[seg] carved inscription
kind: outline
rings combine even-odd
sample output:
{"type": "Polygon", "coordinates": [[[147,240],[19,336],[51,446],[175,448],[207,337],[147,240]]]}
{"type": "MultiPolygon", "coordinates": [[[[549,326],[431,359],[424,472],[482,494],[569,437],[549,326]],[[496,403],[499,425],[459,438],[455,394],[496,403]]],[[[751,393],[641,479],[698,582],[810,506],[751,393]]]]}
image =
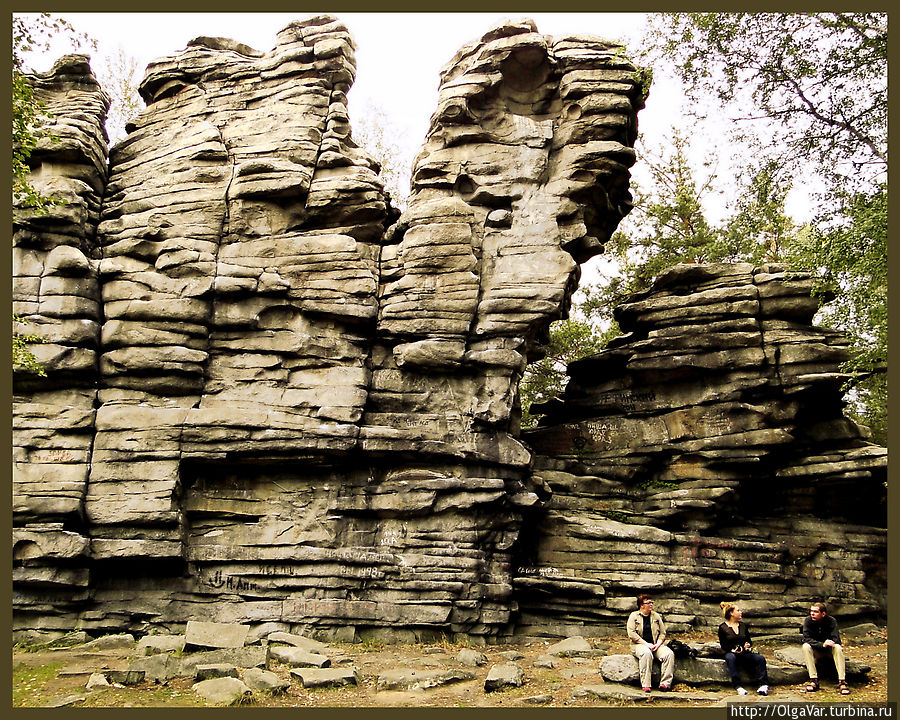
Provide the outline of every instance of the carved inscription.
{"type": "Polygon", "coordinates": [[[598,406],[614,406],[621,409],[627,413],[636,411],[638,403],[654,402],[656,399],[656,392],[652,389],[641,391],[627,391],[625,390],[604,392],[599,394],[597,400],[598,406]]]}

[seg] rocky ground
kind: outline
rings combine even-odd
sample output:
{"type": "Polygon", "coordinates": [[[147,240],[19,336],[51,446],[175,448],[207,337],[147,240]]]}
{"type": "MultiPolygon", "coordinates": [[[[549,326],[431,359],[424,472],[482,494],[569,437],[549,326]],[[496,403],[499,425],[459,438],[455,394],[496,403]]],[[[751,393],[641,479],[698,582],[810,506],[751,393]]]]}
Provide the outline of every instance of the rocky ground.
{"type": "MultiPolygon", "coordinates": [[[[608,682],[599,674],[602,657],[630,652],[628,641],[618,637],[588,640],[590,648],[580,656],[562,656],[554,642],[473,647],[446,642],[427,645],[346,644],[331,643],[326,647],[331,671],[356,671],[357,685],[306,687],[290,663],[270,659],[267,668],[285,687],[279,691],[256,690],[234,702],[259,707],[531,707],[628,707],[632,706],[685,707],[720,706],[740,699],[746,702],[813,700],[823,702],[843,701],[833,681],[824,681],[820,693],[805,695],[802,684],[774,686],[768,699],[753,694],[739,699],[726,684],[689,685],[677,682],[672,692],[643,694],[634,685],[608,682]],[[509,669],[512,662],[524,675],[521,686],[504,686],[492,691],[485,690],[502,665],[509,669]],[[415,678],[422,684],[444,682],[428,689],[415,689],[415,678]],[[481,665],[467,664],[476,659],[483,661],[481,665]]],[[[132,666],[139,651],[133,644],[104,649],[102,641],[66,648],[36,648],[19,645],[13,649],[13,707],[200,707],[226,704],[202,697],[195,688],[196,677],[175,677],[159,682],[145,680],[132,684],[121,672],[132,666]],[[111,683],[91,690],[86,688],[99,673],[111,683]]],[[[853,640],[844,639],[848,658],[872,667],[865,680],[851,683],[853,702],[887,702],[887,639],[884,629],[853,640]]],[[[758,647],[771,663],[778,663],[773,653],[784,644],[766,643],[758,647]]],[[[713,641],[712,635],[696,633],[682,638],[696,644],[713,641]]],[[[241,680],[249,682],[248,670],[240,669],[241,680]]],[[[175,656],[186,657],[185,651],[176,651],[175,656]]]]}

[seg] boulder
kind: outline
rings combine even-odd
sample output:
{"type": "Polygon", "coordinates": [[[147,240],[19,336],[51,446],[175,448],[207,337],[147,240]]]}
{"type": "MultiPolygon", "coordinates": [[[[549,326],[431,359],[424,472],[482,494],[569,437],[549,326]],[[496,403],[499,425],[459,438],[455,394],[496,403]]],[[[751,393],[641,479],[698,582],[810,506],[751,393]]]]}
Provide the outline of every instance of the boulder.
{"type": "Polygon", "coordinates": [[[109,682],[116,685],[126,686],[135,685],[141,683],[145,680],[145,674],[142,670],[124,669],[111,669],[103,671],[109,682]]]}
{"type": "Polygon", "coordinates": [[[192,690],[210,703],[227,706],[237,704],[252,695],[251,689],[240,680],[234,677],[221,677],[213,679],[204,680],[193,685],[192,690]]]}
{"type": "Polygon", "coordinates": [[[184,635],[147,635],[139,640],[135,650],[135,654],[140,655],[151,655],[161,653],[178,653],[184,650],[186,639],[184,635]]]}
{"type": "Polygon", "coordinates": [[[274,673],[258,668],[246,668],[241,673],[241,679],[249,688],[255,692],[268,692],[274,694],[279,694],[284,692],[290,685],[290,681],[282,679],[274,673]]]}
{"type": "Polygon", "coordinates": [[[295,668],[290,671],[290,677],[298,679],[304,688],[353,685],[358,685],[361,678],[356,668],[295,668]]]}
{"type": "Polygon", "coordinates": [[[273,644],[280,643],[300,648],[309,653],[313,653],[323,655],[329,655],[332,651],[328,645],[319,641],[300,635],[293,634],[285,632],[276,631],[268,634],[267,639],[269,644],[273,644]]]}
{"type": "Polygon", "coordinates": [[[90,691],[93,690],[110,687],[110,684],[105,675],[101,673],[92,673],[89,678],[86,684],[86,689],[90,691]]]}
{"type": "Polygon", "coordinates": [[[135,638],[130,634],[125,634],[109,635],[100,637],[85,644],[82,649],[89,651],[98,650],[109,650],[130,649],[135,646],[135,638]]]}
{"type": "Polygon", "coordinates": [[[180,672],[186,676],[193,676],[197,665],[220,664],[230,664],[239,668],[266,667],[268,660],[268,649],[260,646],[246,646],[237,648],[227,648],[202,652],[185,653],[178,660],[180,672]]]}
{"type": "Polygon", "coordinates": [[[502,651],[496,654],[503,659],[510,661],[515,661],[524,658],[524,655],[520,652],[516,650],[511,650],[507,651],[502,651]]]}
{"type": "Polygon", "coordinates": [[[484,692],[490,692],[510,687],[520,687],[524,683],[525,677],[524,671],[520,666],[513,662],[505,662],[492,665],[484,682],[484,692]]]}
{"type": "Polygon", "coordinates": [[[194,670],[194,678],[198,681],[202,681],[217,678],[231,677],[238,678],[238,670],[232,665],[223,663],[215,664],[197,665],[194,670]]]}
{"type": "MultiPolygon", "coordinates": [[[[774,654],[777,659],[792,666],[803,668],[801,680],[807,679],[806,663],[800,646],[792,646],[775,650],[774,654]]],[[[866,679],[871,667],[859,661],[847,657],[845,652],[845,667],[847,678],[857,681],[866,679]]],[[[819,677],[828,678],[836,677],[836,670],[833,661],[829,658],[822,658],[817,660],[816,664],[819,671],[819,677]]]]}
{"type": "Polygon", "coordinates": [[[389,690],[405,690],[409,691],[424,690],[449,684],[471,680],[476,677],[474,673],[458,669],[429,670],[400,668],[381,671],[376,678],[376,689],[380,691],[389,690]]]}
{"type": "Polygon", "coordinates": [[[463,648],[456,654],[456,659],[459,663],[473,667],[480,666],[487,664],[488,660],[486,655],[473,649],[463,648]]]}
{"type": "Polygon", "coordinates": [[[873,645],[880,644],[886,641],[885,630],[881,628],[873,623],[866,623],[846,628],[841,630],[842,640],[845,639],[856,645],[873,645]]]}
{"type": "Polygon", "coordinates": [[[633,655],[615,654],[602,657],[599,664],[599,669],[602,676],[605,680],[615,683],[637,683],[639,679],[639,667],[637,659],[633,655]]]}
{"type": "Polygon", "coordinates": [[[578,636],[574,636],[549,646],[545,652],[549,655],[555,655],[561,657],[583,657],[592,655],[593,649],[589,642],[584,637],[578,636]]]}
{"type": "Polygon", "coordinates": [[[322,668],[329,667],[331,663],[330,659],[326,656],[312,653],[298,647],[275,647],[269,646],[269,657],[275,661],[284,663],[293,667],[307,667],[322,668]]]}
{"type": "Polygon", "coordinates": [[[144,678],[150,682],[164,683],[172,678],[183,674],[181,661],[168,653],[163,653],[144,657],[140,657],[132,661],[129,668],[130,670],[144,673],[144,678]]]}
{"type": "Polygon", "coordinates": [[[249,632],[249,626],[227,623],[208,622],[189,620],[187,624],[185,634],[185,646],[192,649],[199,648],[240,648],[244,646],[249,632]]]}
{"type": "Polygon", "coordinates": [[[532,705],[543,705],[551,703],[553,699],[552,695],[548,694],[540,694],[522,698],[522,702],[532,705]]]}

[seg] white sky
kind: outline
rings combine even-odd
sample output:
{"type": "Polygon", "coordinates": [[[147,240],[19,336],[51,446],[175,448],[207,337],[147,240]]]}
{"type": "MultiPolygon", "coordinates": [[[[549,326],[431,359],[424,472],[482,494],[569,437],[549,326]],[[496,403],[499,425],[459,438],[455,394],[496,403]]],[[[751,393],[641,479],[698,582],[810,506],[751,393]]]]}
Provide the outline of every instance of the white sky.
{"type": "MultiPolygon", "coordinates": [[[[351,117],[369,102],[381,108],[397,131],[396,142],[411,160],[424,140],[430,117],[436,106],[439,71],[462,45],[477,38],[504,18],[518,19],[524,15],[513,13],[351,13],[334,12],[347,26],[356,43],[357,77],[348,99],[351,117]]],[[[104,56],[111,56],[120,48],[136,59],[141,70],[153,59],[180,52],[192,38],[202,35],[231,38],[264,52],[274,47],[276,33],[293,20],[308,16],[309,12],[286,13],[54,13],[97,40],[94,65],[104,56]]],[[[529,13],[541,33],[552,35],[589,34],[625,43],[627,49],[638,47],[644,32],[645,15],[641,13],[529,13]]],[[[686,128],[680,85],[662,68],[657,67],[646,107],[639,113],[640,134],[656,143],[674,127],[686,128]]],[[[695,128],[686,131],[695,151],[702,153],[725,133],[695,128]]],[[[29,57],[29,64],[37,71],[47,71],[58,56],[71,50],[60,46],[43,57],[29,57]]],[[[809,213],[798,192],[787,209],[800,220],[809,213]]],[[[713,204],[708,210],[713,220],[726,214],[724,207],[713,204]]],[[[632,173],[640,183],[642,170],[639,160],[632,173]]],[[[728,169],[719,165],[720,174],[727,176],[728,169]]],[[[727,161],[728,153],[718,153],[727,161]]]]}
{"type": "MultiPolygon", "coordinates": [[[[403,129],[403,140],[417,148],[424,139],[430,116],[436,107],[439,70],[463,44],[475,39],[504,18],[517,19],[522,16],[508,13],[335,13],[347,26],[356,43],[357,78],[349,96],[350,112],[367,101],[382,107],[388,116],[403,129]]],[[[200,35],[228,37],[265,52],[274,46],[276,33],[293,20],[304,17],[310,13],[56,13],[98,41],[97,57],[114,53],[120,47],[142,67],[152,60],[183,50],[189,40],[200,35]]],[[[645,16],[640,13],[531,13],[541,33],[558,36],[573,33],[590,34],[635,45],[645,16]]],[[[654,133],[664,130],[672,103],[679,103],[678,94],[662,84],[654,87],[647,108],[640,113],[641,130],[654,133]]],[[[34,69],[46,72],[63,49],[46,57],[30,59],[34,69]]]]}

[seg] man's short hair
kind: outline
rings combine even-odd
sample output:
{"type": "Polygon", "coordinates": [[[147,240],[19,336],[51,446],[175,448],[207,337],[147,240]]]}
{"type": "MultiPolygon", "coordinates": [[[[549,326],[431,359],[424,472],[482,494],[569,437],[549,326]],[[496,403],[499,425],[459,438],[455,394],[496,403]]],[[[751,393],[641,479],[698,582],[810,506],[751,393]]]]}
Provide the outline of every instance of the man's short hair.
{"type": "Polygon", "coordinates": [[[653,599],[652,595],[646,594],[640,594],[636,597],[638,609],[643,605],[645,601],[653,599]]]}
{"type": "Polygon", "coordinates": [[[827,614],[827,610],[825,604],[821,602],[814,602],[809,606],[812,608],[814,607],[820,610],[823,614],[827,614]]]}

